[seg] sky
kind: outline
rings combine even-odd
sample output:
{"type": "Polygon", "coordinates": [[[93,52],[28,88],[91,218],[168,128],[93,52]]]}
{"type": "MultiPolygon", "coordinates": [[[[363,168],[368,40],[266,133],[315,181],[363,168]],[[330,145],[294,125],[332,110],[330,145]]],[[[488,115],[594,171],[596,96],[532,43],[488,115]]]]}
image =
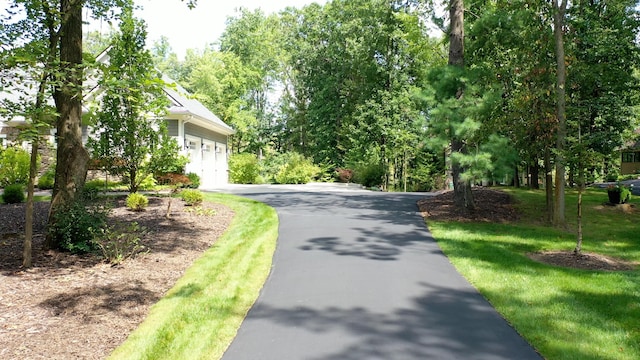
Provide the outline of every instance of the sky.
{"type": "MultiPolygon", "coordinates": [[[[162,36],[167,36],[172,49],[182,58],[187,49],[194,48],[202,49],[207,45],[217,41],[224,30],[227,17],[236,15],[236,8],[242,7],[252,10],[260,8],[267,14],[275,13],[289,6],[299,8],[314,2],[324,4],[327,0],[207,0],[199,0],[195,9],[189,10],[185,3],[179,0],[136,0],[137,4],[143,7],[142,11],[138,12],[137,16],[145,20],[148,33],[147,44],[152,44],[162,36]]],[[[108,25],[103,25],[104,29],[108,31],[108,25]]]]}

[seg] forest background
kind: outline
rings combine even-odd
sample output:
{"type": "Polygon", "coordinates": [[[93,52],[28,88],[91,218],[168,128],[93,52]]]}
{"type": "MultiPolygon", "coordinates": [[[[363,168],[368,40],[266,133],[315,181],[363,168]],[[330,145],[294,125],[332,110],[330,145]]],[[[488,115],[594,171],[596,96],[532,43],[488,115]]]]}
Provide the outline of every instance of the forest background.
{"type": "MultiPolygon", "coordinates": [[[[327,173],[339,167],[354,170],[362,182],[390,190],[427,190],[446,187],[449,140],[454,135],[462,137],[468,151],[459,156],[469,181],[527,185],[537,189],[553,171],[557,144],[556,86],[557,64],[554,42],[552,1],[469,1],[465,7],[465,74],[455,74],[447,64],[448,38],[430,38],[430,26],[438,25],[447,33],[448,16],[438,17],[430,1],[332,1],[322,5],[312,4],[299,9],[291,8],[267,16],[260,10],[239,9],[235,16],[229,18],[221,38],[202,49],[189,49],[181,60],[164,37],[151,47],[158,68],[191,91],[196,97],[238,132],[232,139],[233,154],[249,153],[266,160],[293,151],[311,159],[327,173]],[[446,98],[458,82],[465,84],[465,101],[453,103],[446,98]]],[[[620,147],[633,136],[637,121],[638,14],[635,1],[578,1],[568,7],[563,28],[567,71],[567,180],[572,185],[582,169],[588,181],[616,179],[620,147]]],[[[86,40],[88,51],[102,49],[104,34],[90,33],[86,40]]]]}

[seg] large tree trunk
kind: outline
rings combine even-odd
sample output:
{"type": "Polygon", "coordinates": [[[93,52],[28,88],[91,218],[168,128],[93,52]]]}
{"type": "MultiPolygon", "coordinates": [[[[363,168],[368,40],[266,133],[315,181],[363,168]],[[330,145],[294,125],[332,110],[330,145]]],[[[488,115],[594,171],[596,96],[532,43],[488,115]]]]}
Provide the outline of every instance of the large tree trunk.
{"type": "Polygon", "coordinates": [[[564,18],[567,5],[567,0],[563,0],[559,5],[559,0],[554,0],[554,35],[556,52],[557,70],[557,116],[558,122],[556,144],[556,156],[555,165],[556,169],[555,188],[554,225],[563,227],[566,225],[565,214],[565,159],[564,155],[566,138],[566,101],[565,97],[566,93],[565,85],[566,81],[566,71],[563,32],[564,18]]]}
{"type": "MultiPolygon", "coordinates": [[[[35,138],[32,142],[29,177],[27,191],[27,198],[25,220],[25,236],[23,248],[23,268],[28,268],[32,267],[32,249],[34,210],[34,194],[35,180],[37,169],[37,163],[39,139],[37,134],[35,138]]],[[[41,104],[36,104],[36,108],[40,108],[41,104]]]]}
{"type": "MultiPolygon", "coordinates": [[[[450,7],[450,38],[449,57],[448,64],[452,66],[464,67],[464,0],[451,0],[450,7]]],[[[452,162],[452,173],[454,189],[454,202],[456,206],[467,211],[473,211],[475,206],[472,194],[470,181],[465,181],[462,176],[464,170],[457,162],[452,162]]],[[[451,134],[451,153],[464,153],[466,150],[464,141],[451,134]]],[[[457,94],[458,99],[462,98],[464,89],[460,88],[457,94]]]]}
{"type": "MultiPolygon", "coordinates": [[[[63,21],[60,28],[60,46],[61,74],[59,79],[62,83],[55,89],[54,96],[55,104],[59,115],[56,122],[57,158],[55,181],[49,216],[49,226],[54,225],[56,213],[75,200],[78,192],[82,190],[86,177],[89,156],[82,143],[81,128],[82,76],[82,0],[60,0],[60,9],[63,21]]],[[[50,248],[58,248],[57,240],[48,235],[45,247],[50,248]]]]}
{"type": "Polygon", "coordinates": [[[530,182],[529,187],[532,189],[540,189],[539,182],[539,172],[540,168],[538,163],[538,159],[537,158],[533,160],[532,159],[530,166],[530,182]]]}

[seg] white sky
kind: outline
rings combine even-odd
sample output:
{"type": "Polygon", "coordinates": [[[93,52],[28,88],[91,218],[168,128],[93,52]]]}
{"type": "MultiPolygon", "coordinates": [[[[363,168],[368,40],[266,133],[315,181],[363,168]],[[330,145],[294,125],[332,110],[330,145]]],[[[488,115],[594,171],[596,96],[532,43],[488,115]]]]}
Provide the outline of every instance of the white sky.
{"type": "Polygon", "coordinates": [[[224,30],[227,17],[236,15],[236,9],[242,7],[252,10],[260,8],[267,14],[277,12],[289,6],[299,8],[314,2],[324,4],[327,0],[207,0],[198,0],[196,9],[189,10],[185,2],[178,0],[137,0],[136,3],[145,9],[137,15],[146,21],[148,33],[147,44],[151,45],[163,35],[167,37],[173,50],[182,58],[187,49],[194,48],[202,49],[207,45],[217,41],[224,30]]]}

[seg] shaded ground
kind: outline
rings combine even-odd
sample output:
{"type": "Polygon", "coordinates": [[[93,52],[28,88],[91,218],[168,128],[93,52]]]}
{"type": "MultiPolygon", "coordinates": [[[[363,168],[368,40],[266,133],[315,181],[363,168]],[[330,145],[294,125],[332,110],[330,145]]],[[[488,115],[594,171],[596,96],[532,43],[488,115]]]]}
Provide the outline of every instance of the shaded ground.
{"type": "Polygon", "coordinates": [[[21,263],[25,205],[0,205],[0,359],[102,359],[115,349],[144,318],[150,307],[163,296],[190,265],[197,258],[225,231],[234,213],[222,205],[205,203],[203,207],[215,210],[215,216],[189,211],[178,198],[172,201],[172,218],[168,221],[165,216],[168,198],[151,198],[147,211],[136,213],[125,210],[122,198],[115,205],[110,221],[134,221],[148,230],[141,240],[145,248],[143,253],[115,267],[92,255],[77,256],[54,251],[44,252],[42,248],[43,234],[49,203],[37,203],[35,211],[34,268],[25,271],[20,268],[21,263]]]}
{"type": "MultiPolygon", "coordinates": [[[[507,223],[517,221],[519,216],[512,197],[505,192],[476,186],[473,191],[476,208],[474,212],[467,214],[463,213],[460,209],[454,206],[452,190],[441,194],[418,201],[418,205],[423,216],[428,220],[468,222],[486,222],[507,223]]],[[[635,268],[635,264],[631,264],[622,260],[608,257],[599,254],[587,253],[576,255],[571,251],[553,251],[527,254],[533,260],[552,265],[571,268],[590,270],[597,270],[618,271],[631,270],[635,268]]]]}

